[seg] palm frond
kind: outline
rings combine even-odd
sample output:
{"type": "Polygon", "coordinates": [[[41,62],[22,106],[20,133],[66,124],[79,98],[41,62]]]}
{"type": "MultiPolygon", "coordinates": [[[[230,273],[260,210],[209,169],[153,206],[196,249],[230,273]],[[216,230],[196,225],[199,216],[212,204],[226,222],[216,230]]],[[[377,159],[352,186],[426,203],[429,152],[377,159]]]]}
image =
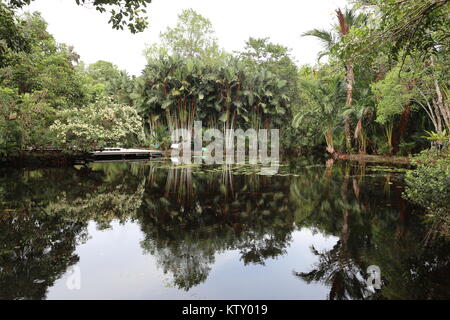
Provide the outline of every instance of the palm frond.
{"type": "Polygon", "coordinates": [[[320,40],[323,47],[326,51],[330,51],[332,48],[336,43],[336,38],[332,32],[326,30],[320,29],[312,29],[302,34],[303,38],[305,36],[311,36],[315,37],[320,40]]]}

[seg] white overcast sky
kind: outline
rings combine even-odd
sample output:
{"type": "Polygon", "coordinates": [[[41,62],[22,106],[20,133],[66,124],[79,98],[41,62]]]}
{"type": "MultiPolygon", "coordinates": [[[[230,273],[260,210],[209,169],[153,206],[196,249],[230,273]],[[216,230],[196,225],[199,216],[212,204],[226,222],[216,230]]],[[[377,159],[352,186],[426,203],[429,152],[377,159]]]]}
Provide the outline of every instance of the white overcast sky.
{"type": "Polygon", "coordinates": [[[321,45],[313,38],[299,36],[304,32],[313,28],[329,28],[335,18],[334,9],[348,5],[346,0],[192,0],[153,0],[148,9],[150,26],[145,32],[134,35],[127,31],[115,31],[107,22],[109,17],[107,13],[100,14],[93,9],[75,5],[75,0],[37,0],[24,11],[40,11],[47,22],[49,32],[53,34],[58,42],[63,42],[74,46],[76,51],[86,63],[92,63],[98,60],[109,60],[131,74],[139,75],[146,64],[142,53],[146,44],[158,41],[159,33],[168,27],[176,24],[178,14],[184,9],[191,8],[211,20],[220,45],[229,52],[243,48],[248,37],[268,37],[274,42],[292,48],[292,53],[298,64],[314,64],[321,45]]]}

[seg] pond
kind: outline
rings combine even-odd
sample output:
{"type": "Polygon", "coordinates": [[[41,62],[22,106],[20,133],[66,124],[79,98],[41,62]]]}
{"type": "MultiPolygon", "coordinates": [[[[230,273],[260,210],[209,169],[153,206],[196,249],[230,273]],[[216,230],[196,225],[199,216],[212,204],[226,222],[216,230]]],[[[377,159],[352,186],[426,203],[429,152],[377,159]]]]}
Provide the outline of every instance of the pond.
{"type": "Polygon", "coordinates": [[[333,162],[310,158],[296,158],[283,161],[276,176],[259,176],[259,168],[250,165],[222,166],[193,165],[175,166],[166,160],[119,163],[97,163],[67,168],[25,169],[0,169],[0,299],[403,299],[450,298],[450,279],[449,243],[434,238],[421,218],[422,210],[413,206],[402,198],[404,169],[363,163],[333,162]],[[379,268],[378,278],[369,285],[367,279],[375,276],[368,273],[369,265],[379,268]]]}

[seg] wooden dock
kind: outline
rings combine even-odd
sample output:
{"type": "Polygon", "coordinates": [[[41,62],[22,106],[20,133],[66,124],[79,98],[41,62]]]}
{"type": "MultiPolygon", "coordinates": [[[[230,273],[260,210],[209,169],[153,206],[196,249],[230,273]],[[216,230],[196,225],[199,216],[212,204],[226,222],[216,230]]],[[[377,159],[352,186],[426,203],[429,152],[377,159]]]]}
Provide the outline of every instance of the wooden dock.
{"type": "Polygon", "coordinates": [[[135,149],[111,148],[107,148],[101,150],[95,151],[90,153],[93,158],[97,160],[103,159],[107,160],[108,159],[114,160],[125,159],[139,159],[154,158],[163,157],[163,152],[155,150],[135,149]]]}

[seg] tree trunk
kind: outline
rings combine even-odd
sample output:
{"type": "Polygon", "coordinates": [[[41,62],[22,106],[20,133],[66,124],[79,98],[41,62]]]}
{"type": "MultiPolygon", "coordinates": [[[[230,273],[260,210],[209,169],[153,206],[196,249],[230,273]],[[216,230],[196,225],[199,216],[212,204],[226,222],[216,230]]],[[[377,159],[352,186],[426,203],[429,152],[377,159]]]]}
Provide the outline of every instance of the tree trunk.
{"type": "MultiPolygon", "coordinates": [[[[353,93],[354,73],[352,63],[348,62],[346,64],[346,93],[347,91],[346,106],[348,107],[352,107],[353,99],[353,93]]],[[[350,154],[352,147],[351,131],[350,124],[350,118],[347,114],[344,119],[344,130],[346,142],[346,149],[350,154]]]]}
{"type": "Polygon", "coordinates": [[[347,70],[346,78],[347,92],[347,96],[346,105],[350,107],[352,106],[353,98],[353,93],[354,73],[352,63],[348,62],[346,64],[346,72],[347,70]]]}
{"type": "MultiPolygon", "coordinates": [[[[436,111],[440,111],[435,113],[437,114],[440,113],[448,130],[450,127],[450,109],[448,105],[444,101],[442,92],[439,85],[438,79],[434,76],[434,82],[437,98],[436,105],[437,103],[437,108],[435,107],[436,111]]],[[[433,57],[431,55],[431,65],[434,69],[434,65],[435,66],[433,57]]]]}
{"type": "Polygon", "coordinates": [[[435,84],[435,88],[437,96],[437,101],[436,101],[441,114],[445,124],[446,124],[448,130],[450,127],[450,113],[449,106],[445,104],[442,93],[438,82],[435,78],[434,82],[435,84]]]}
{"type": "Polygon", "coordinates": [[[410,117],[411,109],[409,104],[408,104],[403,107],[403,111],[400,120],[397,130],[393,130],[392,143],[392,148],[393,154],[396,154],[399,150],[399,146],[401,139],[405,134],[407,129],[409,117],[410,117]]]}
{"type": "Polygon", "coordinates": [[[346,150],[349,154],[351,151],[352,146],[351,139],[351,133],[350,124],[350,120],[348,115],[346,115],[344,119],[344,131],[346,142],[346,150]]]}

